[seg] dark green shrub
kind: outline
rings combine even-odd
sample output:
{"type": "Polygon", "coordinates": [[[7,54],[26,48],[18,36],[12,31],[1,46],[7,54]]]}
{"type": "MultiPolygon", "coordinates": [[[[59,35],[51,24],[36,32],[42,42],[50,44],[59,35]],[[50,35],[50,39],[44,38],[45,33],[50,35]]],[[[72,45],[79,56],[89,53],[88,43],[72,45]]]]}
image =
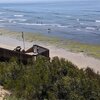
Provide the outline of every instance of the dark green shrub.
{"type": "Polygon", "coordinates": [[[52,60],[48,60],[47,58],[43,57],[38,57],[36,61],[34,59],[34,62],[28,61],[30,62],[26,65],[24,65],[18,62],[17,60],[13,59],[9,62],[4,62],[0,63],[0,84],[4,86],[4,87],[12,92],[14,97],[12,97],[17,99],[15,100],[21,100],[18,98],[23,98],[23,100],[45,100],[43,99],[52,100],[100,100],[100,76],[99,74],[94,72],[93,70],[89,68],[85,69],[80,69],[70,62],[62,58],[60,59],[57,57],[52,58],[52,60]]]}

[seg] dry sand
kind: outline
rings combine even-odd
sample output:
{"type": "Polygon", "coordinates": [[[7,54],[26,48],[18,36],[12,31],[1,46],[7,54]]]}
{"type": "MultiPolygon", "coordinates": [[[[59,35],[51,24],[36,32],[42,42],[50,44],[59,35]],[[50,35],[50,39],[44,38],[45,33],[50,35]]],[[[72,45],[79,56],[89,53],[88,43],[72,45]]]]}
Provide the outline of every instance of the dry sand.
{"type": "MultiPolygon", "coordinates": [[[[60,48],[54,47],[54,46],[43,43],[37,42],[33,41],[35,42],[25,42],[26,48],[26,49],[30,47],[34,44],[39,44],[37,45],[43,46],[49,49],[50,51],[50,57],[52,57],[57,56],[62,58],[62,57],[66,59],[67,60],[71,61],[72,63],[76,65],[80,68],[84,68],[89,67],[93,69],[94,69],[95,72],[99,71],[100,73],[100,59],[95,59],[97,58],[90,57],[82,53],[75,53],[68,51],[65,50],[60,48]]],[[[23,42],[16,39],[4,36],[1,35],[0,38],[0,47],[4,47],[10,49],[14,50],[13,49],[17,46],[19,46],[23,47],[23,42]]]]}
{"type": "Polygon", "coordinates": [[[6,96],[10,96],[12,94],[7,90],[3,89],[3,86],[0,86],[0,100],[6,100],[5,97],[6,96]]]}

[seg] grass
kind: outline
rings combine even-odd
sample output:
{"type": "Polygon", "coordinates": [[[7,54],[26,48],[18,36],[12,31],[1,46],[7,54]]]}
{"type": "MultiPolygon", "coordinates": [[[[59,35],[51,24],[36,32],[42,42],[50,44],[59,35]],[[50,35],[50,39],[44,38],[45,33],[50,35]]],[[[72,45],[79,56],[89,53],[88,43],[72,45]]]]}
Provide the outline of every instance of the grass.
{"type": "Polygon", "coordinates": [[[13,95],[11,96],[7,96],[3,99],[6,100],[24,100],[26,99],[18,98],[17,97],[13,95]]]}
{"type": "MultiPolygon", "coordinates": [[[[92,56],[96,58],[99,58],[100,60],[100,45],[96,45],[81,43],[74,41],[70,40],[62,39],[56,37],[43,35],[44,34],[34,33],[26,33],[25,31],[24,35],[25,33],[25,40],[29,41],[30,42],[35,41],[45,43],[59,47],[64,49],[69,50],[73,52],[81,52],[86,54],[90,56],[92,56]]],[[[4,29],[0,29],[0,34],[3,35],[9,36],[17,39],[22,40],[21,32],[16,32],[4,29]]]]}
{"type": "Polygon", "coordinates": [[[69,43],[69,45],[65,46],[71,50],[71,51],[78,52],[82,52],[88,55],[92,56],[96,58],[99,58],[100,60],[100,45],[95,45],[87,44],[76,42],[71,42],[73,43],[69,43]]]}

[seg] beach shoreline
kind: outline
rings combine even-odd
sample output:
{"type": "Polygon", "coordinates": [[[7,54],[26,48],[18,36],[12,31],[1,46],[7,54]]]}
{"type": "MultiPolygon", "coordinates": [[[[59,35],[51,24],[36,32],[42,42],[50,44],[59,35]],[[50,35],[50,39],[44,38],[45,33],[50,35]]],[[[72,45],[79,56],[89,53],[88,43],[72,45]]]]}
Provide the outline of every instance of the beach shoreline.
{"type": "MultiPolygon", "coordinates": [[[[100,50],[100,45],[98,44],[93,45],[95,44],[89,44],[83,43],[76,41],[68,39],[62,39],[57,37],[44,35],[39,33],[24,32],[24,35],[25,41],[37,43],[37,42],[40,43],[49,45],[53,45],[55,47],[63,48],[65,50],[73,52],[78,53],[80,52],[85,54],[89,56],[91,56],[95,58],[100,59],[100,52],[99,54],[100,50]]],[[[6,29],[1,28],[0,31],[0,35],[3,36],[1,35],[8,37],[14,38],[18,40],[22,41],[22,32],[12,30],[6,29]]]]}
{"type": "MultiPolygon", "coordinates": [[[[57,56],[61,58],[65,58],[65,59],[70,61],[74,64],[80,68],[84,68],[88,67],[92,68],[95,72],[99,71],[100,73],[100,59],[97,59],[93,57],[87,55],[82,52],[72,52],[68,50],[66,50],[63,48],[55,46],[52,44],[52,45],[48,43],[43,41],[44,42],[39,41],[35,41],[35,40],[33,41],[25,41],[25,43],[26,49],[27,49],[33,45],[34,44],[36,44],[44,47],[49,49],[50,51],[50,56],[51,58],[57,56]]],[[[1,48],[5,48],[13,50],[16,46],[21,46],[23,50],[23,43],[21,37],[18,39],[18,36],[17,38],[13,36],[8,34],[9,35],[5,34],[5,35],[3,34],[1,35],[0,36],[0,46],[1,48]]]]}

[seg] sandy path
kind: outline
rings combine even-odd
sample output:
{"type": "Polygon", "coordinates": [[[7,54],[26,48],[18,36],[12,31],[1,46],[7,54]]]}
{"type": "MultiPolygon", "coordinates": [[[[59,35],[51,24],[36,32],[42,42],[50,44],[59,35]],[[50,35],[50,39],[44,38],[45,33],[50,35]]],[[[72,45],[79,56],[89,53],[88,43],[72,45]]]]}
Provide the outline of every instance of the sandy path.
{"type": "MultiPolygon", "coordinates": [[[[57,57],[62,57],[72,62],[80,68],[86,68],[87,66],[93,69],[97,72],[98,70],[100,73],[100,60],[98,59],[96,59],[92,57],[90,57],[81,53],[73,53],[69,51],[67,51],[63,49],[54,47],[54,46],[49,45],[38,42],[25,42],[26,46],[26,49],[30,47],[34,44],[37,44],[45,47],[49,49],[50,51],[50,57],[59,56],[57,57]]],[[[23,47],[23,42],[16,39],[13,39],[9,37],[1,36],[0,37],[0,47],[5,47],[9,49],[13,49],[12,50],[17,46],[19,45],[23,47]]]]}

